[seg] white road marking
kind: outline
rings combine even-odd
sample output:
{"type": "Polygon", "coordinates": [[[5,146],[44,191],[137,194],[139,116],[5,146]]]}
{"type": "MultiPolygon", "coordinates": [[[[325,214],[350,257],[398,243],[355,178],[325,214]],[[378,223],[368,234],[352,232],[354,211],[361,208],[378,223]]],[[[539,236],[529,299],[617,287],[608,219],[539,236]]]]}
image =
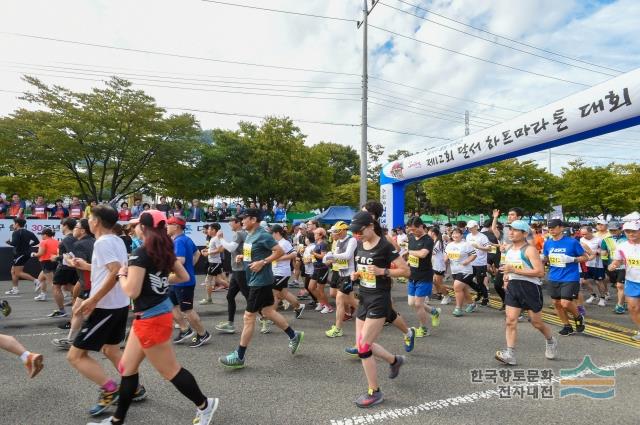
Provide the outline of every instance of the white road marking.
{"type": "MultiPolygon", "coordinates": [[[[402,408],[381,410],[370,414],[330,420],[330,425],[345,425],[368,424],[407,417],[413,416],[433,410],[442,409],[448,407],[470,404],[486,399],[498,397],[500,394],[499,390],[486,390],[459,396],[427,402],[412,406],[402,408]]],[[[608,370],[615,370],[640,365],[640,358],[630,360],[598,368],[608,370]]],[[[530,383],[519,385],[523,387],[548,385],[557,383],[561,380],[559,374],[548,381],[530,383]]],[[[592,371],[586,370],[574,376],[577,377],[588,375],[592,371]]]]}
{"type": "Polygon", "coordinates": [[[69,332],[52,332],[48,333],[40,333],[28,334],[24,334],[12,335],[15,337],[26,337],[41,336],[45,336],[58,335],[67,333],[69,332]]]}

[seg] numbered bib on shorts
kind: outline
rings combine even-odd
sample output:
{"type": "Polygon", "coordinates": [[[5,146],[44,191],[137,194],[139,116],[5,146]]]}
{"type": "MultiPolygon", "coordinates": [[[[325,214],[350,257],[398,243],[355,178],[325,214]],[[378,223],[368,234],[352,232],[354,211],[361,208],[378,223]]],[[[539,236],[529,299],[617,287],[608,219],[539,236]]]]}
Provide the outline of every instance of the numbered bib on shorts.
{"type": "Polygon", "coordinates": [[[248,243],[244,243],[243,248],[243,260],[247,262],[252,262],[251,254],[252,250],[252,244],[248,243]]]}
{"type": "Polygon", "coordinates": [[[410,267],[417,268],[419,267],[419,259],[418,257],[413,255],[409,255],[408,259],[408,263],[410,267]]]}
{"type": "Polygon", "coordinates": [[[375,274],[368,271],[366,265],[358,265],[358,270],[360,277],[360,286],[368,288],[376,288],[376,278],[375,274]]]}
{"type": "Polygon", "coordinates": [[[549,264],[552,266],[561,268],[565,268],[567,266],[566,265],[563,260],[562,255],[563,254],[555,254],[551,253],[549,256],[549,264]]]}

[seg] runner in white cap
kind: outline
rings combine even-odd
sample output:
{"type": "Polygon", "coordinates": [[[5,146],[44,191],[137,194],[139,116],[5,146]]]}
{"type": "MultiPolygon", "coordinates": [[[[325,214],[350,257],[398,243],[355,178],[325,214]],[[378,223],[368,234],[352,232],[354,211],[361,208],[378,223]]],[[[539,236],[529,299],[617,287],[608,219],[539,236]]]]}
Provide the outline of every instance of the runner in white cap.
{"type": "MultiPolygon", "coordinates": [[[[625,222],[622,228],[628,240],[617,246],[613,261],[608,268],[614,271],[619,265],[624,265],[626,272],[624,291],[629,308],[630,317],[639,329],[640,329],[640,221],[625,222]]],[[[636,341],[640,341],[640,330],[632,338],[636,341]]]]}

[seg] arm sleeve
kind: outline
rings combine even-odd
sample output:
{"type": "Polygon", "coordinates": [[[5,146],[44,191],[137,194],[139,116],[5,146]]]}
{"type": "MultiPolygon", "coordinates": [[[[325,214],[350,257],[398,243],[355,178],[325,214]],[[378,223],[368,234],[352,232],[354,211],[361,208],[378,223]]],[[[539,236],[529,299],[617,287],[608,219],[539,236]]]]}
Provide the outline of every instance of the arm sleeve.
{"type": "Polygon", "coordinates": [[[41,242],[40,241],[34,233],[30,232],[29,233],[30,242],[34,242],[29,245],[35,246],[33,245],[37,245],[41,242]]]}
{"type": "Polygon", "coordinates": [[[344,253],[334,254],[333,253],[333,257],[334,259],[343,260],[353,258],[355,251],[357,248],[357,241],[355,238],[351,238],[348,243],[346,249],[344,253]]]}
{"type": "Polygon", "coordinates": [[[235,241],[231,242],[227,242],[224,238],[219,238],[219,240],[224,249],[230,252],[235,252],[235,251],[238,247],[238,243],[235,241]]]}

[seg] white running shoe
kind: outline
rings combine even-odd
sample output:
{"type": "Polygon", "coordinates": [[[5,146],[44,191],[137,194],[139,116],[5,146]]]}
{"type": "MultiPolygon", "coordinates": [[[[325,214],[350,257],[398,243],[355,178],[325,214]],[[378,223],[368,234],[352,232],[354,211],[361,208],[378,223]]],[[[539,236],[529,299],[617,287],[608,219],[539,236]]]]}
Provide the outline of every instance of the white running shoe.
{"type": "Polygon", "coordinates": [[[285,311],[289,309],[290,305],[290,304],[287,300],[283,300],[282,302],[283,306],[283,310],[285,311]]]}
{"type": "Polygon", "coordinates": [[[35,299],[33,300],[38,301],[47,301],[47,297],[45,293],[43,292],[42,292],[33,298],[35,299]]]}
{"type": "Polygon", "coordinates": [[[322,314],[326,314],[331,313],[335,311],[331,306],[327,304],[327,305],[323,306],[325,307],[319,312],[322,314]]]}
{"type": "Polygon", "coordinates": [[[193,421],[193,425],[210,425],[212,421],[214,414],[218,407],[219,403],[219,398],[207,398],[207,408],[203,410],[197,409],[196,416],[193,421]]]}
{"type": "Polygon", "coordinates": [[[604,297],[605,301],[609,301],[611,297],[609,293],[606,293],[604,297]]]}
{"type": "Polygon", "coordinates": [[[597,298],[593,295],[591,295],[585,302],[585,303],[590,304],[592,304],[596,299],[597,298]]]}
{"type": "Polygon", "coordinates": [[[445,296],[443,296],[443,297],[440,304],[443,305],[447,305],[451,303],[451,297],[447,295],[445,296]]]}
{"type": "Polygon", "coordinates": [[[4,295],[19,295],[19,291],[17,287],[13,287],[4,293],[6,294],[4,295]]]}
{"type": "Polygon", "coordinates": [[[324,309],[324,305],[320,303],[318,303],[315,309],[315,311],[319,312],[323,310],[324,309]]]}
{"type": "Polygon", "coordinates": [[[555,359],[556,355],[557,355],[558,343],[556,338],[552,336],[551,341],[546,341],[545,356],[548,359],[555,359]]]}
{"type": "Polygon", "coordinates": [[[600,298],[598,304],[598,306],[603,307],[607,306],[606,305],[606,302],[604,298],[600,298]]]}
{"type": "Polygon", "coordinates": [[[39,279],[35,279],[34,282],[34,292],[37,293],[41,288],[42,284],[40,280],[39,279]]]}

